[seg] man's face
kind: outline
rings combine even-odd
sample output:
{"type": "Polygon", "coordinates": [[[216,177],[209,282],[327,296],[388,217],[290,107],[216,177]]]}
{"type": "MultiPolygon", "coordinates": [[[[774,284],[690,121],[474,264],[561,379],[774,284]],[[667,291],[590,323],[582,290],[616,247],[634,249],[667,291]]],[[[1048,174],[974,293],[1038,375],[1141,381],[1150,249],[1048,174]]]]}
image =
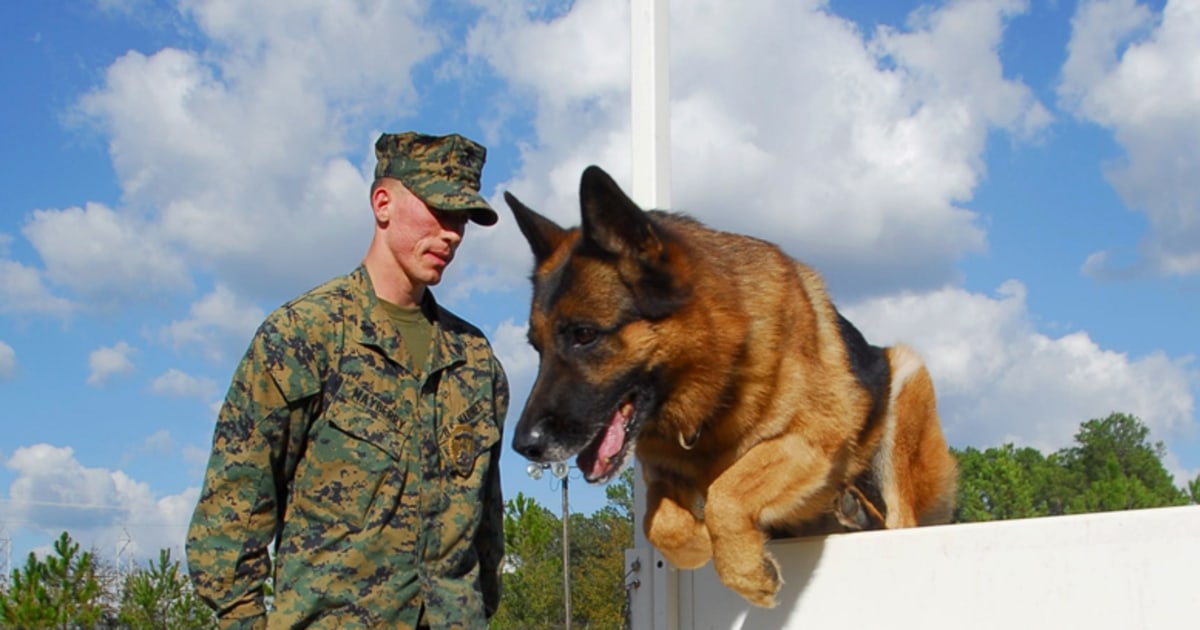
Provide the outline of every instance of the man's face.
{"type": "Polygon", "coordinates": [[[388,184],[391,193],[391,199],[386,239],[388,247],[399,266],[414,285],[432,286],[438,284],[446,267],[450,264],[463,237],[469,216],[464,212],[447,213],[430,209],[424,202],[397,183],[388,184]]]}

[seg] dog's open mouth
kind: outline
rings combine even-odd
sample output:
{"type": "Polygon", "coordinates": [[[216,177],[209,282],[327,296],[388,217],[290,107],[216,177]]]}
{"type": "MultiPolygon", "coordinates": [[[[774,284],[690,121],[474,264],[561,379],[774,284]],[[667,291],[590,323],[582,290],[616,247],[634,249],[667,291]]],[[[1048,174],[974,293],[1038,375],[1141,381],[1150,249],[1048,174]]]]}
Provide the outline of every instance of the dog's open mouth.
{"type": "Polygon", "coordinates": [[[617,407],[604,429],[578,454],[576,463],[588,483],[605,483],[621,470],[628,456],[640,423],[639,411],[636,395],[630,395],[617,407]]]}

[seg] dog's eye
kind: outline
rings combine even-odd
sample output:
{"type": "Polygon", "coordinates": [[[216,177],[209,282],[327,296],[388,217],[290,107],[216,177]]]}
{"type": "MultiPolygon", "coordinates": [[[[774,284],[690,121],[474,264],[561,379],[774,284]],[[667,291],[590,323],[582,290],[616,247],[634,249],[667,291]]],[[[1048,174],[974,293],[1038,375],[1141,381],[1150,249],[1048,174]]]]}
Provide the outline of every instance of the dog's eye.
{"type": "Polygon", "coordinates": [[[597,329],[585,326],[577,326],[571,329],[571,339],[574,344],[578,346],[586,346],[591,344],[598,339],[599,333],[597,329]]]}

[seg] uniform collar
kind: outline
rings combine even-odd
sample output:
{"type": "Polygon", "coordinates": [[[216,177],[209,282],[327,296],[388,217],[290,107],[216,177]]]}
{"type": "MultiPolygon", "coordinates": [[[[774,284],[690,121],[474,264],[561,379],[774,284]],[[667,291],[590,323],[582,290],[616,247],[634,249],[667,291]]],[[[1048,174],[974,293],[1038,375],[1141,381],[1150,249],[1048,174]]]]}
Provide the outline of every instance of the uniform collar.
{"type": "MultiPolygon", "coordinates": [[[[382,350],[389,359],[411,371],[411,356],[401,342],[401,336],[390,319],[384,314],[365,265],[360,264],[349,276],[363,313],[359,326],[360,332],[359,340],[364,344],[374,346],[382,350]]],[[[450,319],[447,312],[438,305],[431,290],[426,289],[420,307],[433,324],[434,349],[431,358],[431,373],[458,363],[465,361],[465,348],[459,335],[455,335],[446,329],[446,322],[450,319]]]]}

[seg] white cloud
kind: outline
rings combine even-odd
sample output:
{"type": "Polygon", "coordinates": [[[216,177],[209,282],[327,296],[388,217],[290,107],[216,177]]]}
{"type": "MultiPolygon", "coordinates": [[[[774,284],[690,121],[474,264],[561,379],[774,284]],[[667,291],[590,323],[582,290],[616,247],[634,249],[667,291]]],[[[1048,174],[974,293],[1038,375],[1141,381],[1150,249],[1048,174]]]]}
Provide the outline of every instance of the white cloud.
{"type": "MultiPolygon", "coordinates": [[[[956,276],[953,264],[962,254],[985,249],[984,233],[966,204],[984,174],[983,153],[990,130],[1002,129],[1024,139],[1047,125],[1050,115],[1021,81],[1005,77],[997,54],[1006,21],[1026,9],[1022,1],[955,2],[914,15],[907,30],[884,29],[867,36],[817,2],[730,3],[696,0],[672,3],[671,50],[673,206],[719,227],[768,237],[822,269],[847,292],[861,294],[901,286],[938,287],[956,276]]],[[[597,0],[579,0],[568,15],[548,22],[529,19],[510,5],[492,8],[471,34],[467,49],[513,83],[515,97],[532,101],[538,144],[523,147],[523,172],[506,186],[528,203],[566,224],[577,224],[576,182],[584,164],[599,163],[624,182],[629,168],[628,5],[597,0]]],[[[523,249],[512,229],[467,251],[476,265],[526,272],[511,253],[523,249]]]]}
{"type": "Polygon", "coordinates": [[[508,379],[512,398],[510,408],[518,412],[531,388],[537,373],[539,357],[534,349],[529,345],[526,334],[527,325],[507,319],[498,326],[491,341],[497,357],[503,366],[508,379]]]}
{"type": "Polygon", "coordinates": [[[1049,451],[1069,445],[1081,422],[1117,411],[1135,414],[1149,426],[1155,439],[1164,440],[1194,429],[1194,401],[1191,388],[1197,379],[1193,357],[1172,358],[1159,351],[1138,357],[1102,348],[1081,330],[1055,338],[1038,332],[1029,321],[1023,284],[1009,280],[994,298],[952,287],[921,294],[911,293],[871,299],[842,309],[872,343],[889,344],[904,340],[925,357],[939,394],[939,408],[950,439],[958,445],[992,446],[1011,441],[1049,451]]]}
{"type": "Polygon", "coordinates": [[[65,530],[86,548],[93,547],[109,558],[116,555],[115,542],[128,534],[132,539],[127,551],[140,559],[156,556],[159,549],[168,547],[180,558],[188,520],[199,494],[199,488],[190,488],[178,494],[158,497],[146,483],[134,480],[123,472],[82,466],[76,459],[72,448],[37,444],[16,449],[4,464],[17,475],[9,488],[8,514],[14,522],[54,535],[65,530]]]}
{"type": "Polygon", "coordinates": [[[152,25],[153,21],[146,18],[149,16],[159,16],[164,13],[168,13],[174,9],[162,5],[154,0],[94,0],[95,6],[102,11],[108,13],[132,20],[142,20],[152,25]]]}
{"type": "Polygon", "coordinates": [[[182,459],[187,465],[190,477],[200,480],[205,472],[210,454],[210,449],[189,445],[182,448],[182,459]]]}
{"type": "Polygon", "coordinates": [[[532,89],[548,112],[573,107],[584,101],[603,101],[615,92],[629,89],[629,13],[627,4],[583,0],[575,2],[568,13],[549,21],[526,11],[526,7],[516,3],[483,3],[485,14],[469,34],[467,44],[469,53],[484,56],[511,81],[524,88],[532,89]]]}
{"type": "Polygon", "coordinates": [[[217,385],[212,379],[201,377],[195,377],[175,368],[171,368],[154,379],[151,385],[151,391],[158,395],[177,397],[193,397],[205,400],[211,400],[217,393],[217,385]]]}
{"type": "Polygon", "coordinates": [[[0,382],[12,379],[17,375],[18,365],[15,350],[9,345],[0,339],[0,382]]]}
{"type": "Polygon", "coordinates": [[[203,449],[198,446],[187,445],[182,452],[185,461],[193,467],[198,467],[203,472],[204,468],[209,462],[210,449],[203,449]]]}
{"type": "Polygon", "coordinates": [[[175,443],[169,431],[161,429],[148,436],[144,441],[143,446],[146,451],[153,453],[165,455],[175,452],[175,443]]]}
{"type": "Polygon", "coordinates": [[[413,113],[417,95],[411,80],[411,68],[439,51],[439,34],[422,25],[423,2],[321,3],[232,3],[215,0],[189,0],[181,4],[182,14],[194,20],[205,46],[197,50],[163,49],[151,55],[129,52],[107,68],[103,84],[79,99],[76,118],[96,126],[110,138],[109,151],[129,210],[145,218],[136,230],[148,246],[175,252],[192,266],[213,270],[218,279],[246,294],[278,296],[298,291],[335,272],[348,271],[360,258],[370,232],[366,176],[341,156],[349,147],[356,157],[375,137],[362,131],[367,121],[383,114],[390,120],[413,113]]]}
{"type": "MultiPolygon", "coordinates": [[[[102,83],[79,100],[77,114],[107,136],[125,207],[117,212],[99,204],[38,214],[27,229],[46,262],[47,276],[89,296],[138,295],[189,287],[191,269],[205,270],[240,294],[281,300],[357,263],[370,230],[365,174],[343,156],[347,151],[370,162],[363,122],[380,114],[403,117],[417,100],[410,71],[419,62],[442,60],[443,80],[472,81],[472,64],[487,63],[512,87],[507,94],[490,94],[483,117],[530,116],[536,139],[521,147],[522,171],[506,186],[550,216],[576,223],[575,192],[582,167],[598,162],[624,182],[629,168],[629,6],[604,0],[580,0],[568,6],[479,3],[483,17],[470,31],[465,51],[444,53],[416,3],[259,4],[193,0],[182,5],[182,15],[195,20],[205,48],[126,54],[109,66],[102,83]],[[100,227],[93,241],[60,235],[71,234],[100,227]]],[[[996,53],[1006,21],[1025,8],[1014,0],[957,2],[915,15],[908,30],[885,29],[866,36],[819,2],[769,1],[744,5],[694,0],[672,4],[674,205],[719,227],[771,236],[857,294],[909,285],[938,286],[954,275],[953,261],[986,246],[983,230],[966,204],[983,173],[981,155],[989,130],[1000,128],[1022,136],[1046,124],[1046,112],[1021,82],[1005,78],[996,53]]],[[[504,290],[518,285],[527,271],[522,242],[508,220],[495,229],[475,231],[455,270],[468,279],[457,291],[504,290]]],[[[500,124],[493,142],[514,142],[500,124]]]]}
{"type": "Polygon", "coordinates": [[[1147,215],[1150,229],[1139,244],[1140,257],[1132,270],[1117,268],[1104,251],[1091,255],[1084,264],[1084,272],[1098,277],[1121,276],[1140,270],[1179,275],[1200,273],[1200,183],[1195,176],[1200,170],[1200,18],[1194,0],[1168,0],[1160,14],[1133,0],[1088,0],[1080,3],[1072,22],[1072,33],[1059,91],[1060,101],[1079,117],[1111,130],[1126,155],[1107,166],[1106,176],[1128,206],[1147,215]]]}
{"type": "Polygon", "coordinates": [[[188,319],[174,321],[162,329],[160,336],[177,347],[187,345],[198,345],[205,356],[218,361],[231,346],[236,346],[237,352],[241,351],[265,316],[263,310],[242,300],[223,284],[218,284],[214,290],[191,305],[188,319]]]}
{"type": "Polygon", "coordinates": [[[68,300],[54,295],[45,284],[39,271],[33,268],[11,260],[0,260],[0,314],[39,314],[60,317],[64,317],[75,310],[75,305],[68,300]]]}
{"type": "Polygon", "coordinates": [[[107,347],[101,347],[89,353],[88,361],[89,367],[89,375],[86,380],[87,384],[95,386],[100,386],[116,375],[133,372],[134,366],[129,356],[138,351],[123,340],[113,346],[107,347]]]}
{"type": "Polygon", "coordinates": [[[161,292],[188,290],[191,283],[184,261],[148,227],[139,220],[118,213],[102,204],[89,203],[83,208],[75,207],[62,210],[37,210],[23,229],[23,233],[34,246],[44,262],[47,276],[53,282],[72,288],[77,294],[97,300],[114,302],[128,297],[147,297],[161,292]]]}

